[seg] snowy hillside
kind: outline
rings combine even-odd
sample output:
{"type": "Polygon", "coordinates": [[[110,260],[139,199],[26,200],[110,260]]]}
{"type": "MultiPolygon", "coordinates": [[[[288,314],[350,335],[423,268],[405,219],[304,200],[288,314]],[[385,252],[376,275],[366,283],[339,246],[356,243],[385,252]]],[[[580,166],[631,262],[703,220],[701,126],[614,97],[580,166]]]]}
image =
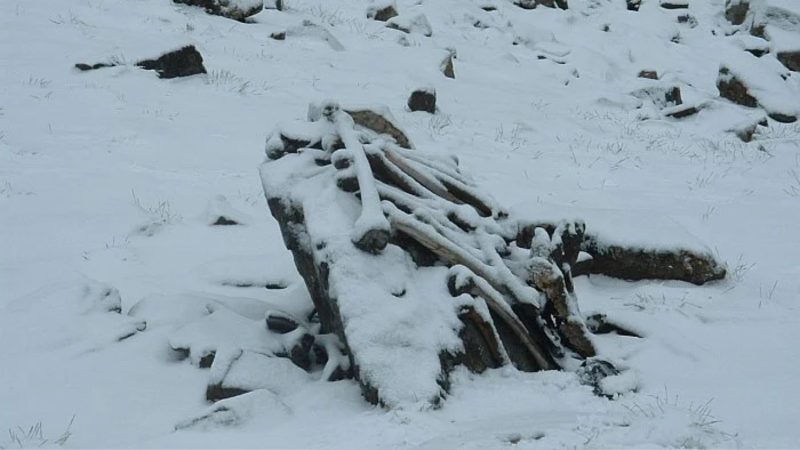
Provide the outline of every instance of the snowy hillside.
{"type": "MultiPolygon", "coordinates": [[[[534,6],[547,0],[283,0],[279,11],[274,1],[239,0],[213,11],[168,0],[5,0],[0,3],[0,448],[33,447],[518,448],[799,447],[800,399],[800,237],[800,0],[568,0],[567,8],[534,6]],[[572,371],[523,372],[509,365],[477,374],[456,366],[443,402],[434,407],[419,400],[416,386],[431,364],[415,346],[432,335],[444,349],[460,345],[428,320],[446,309],[428,297],[431,278],[416,278],[409,294],[426,313],[410,323],[409,351],[387,355],[374,329],[360,335],[360,341],[400,389],[383,408],[366,402],[356,379],[327,380],[336,369],[289,355],[302,337],[298,330],[280,334],[268,330],[264,318],[310,317],[314,306],[263,192],[297,182],[288,171],[294,162],[265,163],[265,141],[272,131],[305,122],[310,106],[331,98],[344,108],[381,110],[409,139],[408,146],[459,163],[481,189],[516,216],[538,220],[581,219],[607,243],[671,249],[678,245],[706,253],[727,265],[726,278],[698,285],[672,280],[625,281],[596,274],[574,278],[582,316],[603,313],[642,337],[595,334],[596,350],[622,370],[599,396],[572,371]],[[163,79],[144,61],[191,44],[200,53],[205,73],[163,79]],[[436,93],[435,112],[411,111],[407,101],[414,90],[436,93]]],[[[356,289],[402,276],[370,267],[338,282],[356,289]]],[[[322,222],[317,227],[335,237],[342,224],[322,222]]],[[[312,191],[304,194],[320,205],[332,197],[312,191]]],[[[338,343],[319,340],[333,361],[338,343]]]]}

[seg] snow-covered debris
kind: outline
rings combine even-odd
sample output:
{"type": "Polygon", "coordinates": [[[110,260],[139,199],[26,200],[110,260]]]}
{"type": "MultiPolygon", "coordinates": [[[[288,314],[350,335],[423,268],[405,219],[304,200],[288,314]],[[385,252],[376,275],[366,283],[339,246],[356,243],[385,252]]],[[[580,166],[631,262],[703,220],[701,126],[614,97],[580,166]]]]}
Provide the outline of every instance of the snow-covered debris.
{"type": "Polygon", "coordinates": [[[427,17],[423,14],[417,14],[409,13],[393,17],[386,21],[386,25],[387,27],[411,34],[411,33],[420,34],[424,36],[429,37],[433,35],[433,30],[427,17]]]}
{"type": "Polygon", "coordinates": [[[292,409],[281,400],[278,395],[266,389],[261,389],[231,398],[222,400],[209,407],[202,413],[195,417],[183,420],[175,425],[175,430],[192,429],[197,429],[206,431],[221,427],[240,426],[254,419],[274,425],[292,414],[292,409]]]}
{"type": "Polygon", "coordinates": [[[264,8],[264,4],[263,0],[172,0],[176,3],[184,4],[201,7],[210,14],[224,16],[238,21],[243,22],[249,17],[258,13],[264,8]]]}
{"type": "Polygon", "coordinates": [[[377,1],[373,1],[367,8],[366,13],[367,17],[378,21],[385,22],[398,15],[397,6],[394,0],[381,0],[377,1]]]}
{"type": "Polygon", "coordinates": [[[208,205],[204,214],[204,220],[208,225],[215,226],[244,225],[248,223],[252,220],[247,214],[235,209],[224,195],[218,195],[209,201],[208,205]]]}

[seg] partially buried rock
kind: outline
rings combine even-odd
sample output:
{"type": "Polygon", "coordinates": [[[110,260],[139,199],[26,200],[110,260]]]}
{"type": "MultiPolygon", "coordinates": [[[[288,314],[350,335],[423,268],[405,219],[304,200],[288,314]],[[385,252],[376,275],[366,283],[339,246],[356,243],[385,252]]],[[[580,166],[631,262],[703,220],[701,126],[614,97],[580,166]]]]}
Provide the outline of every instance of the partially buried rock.
{"type": "Polygon", "coordinates": [[[749,7],[749,0],[727,0],[725,7],[725,17],[732,25],[741,25],[745,20],[749,7]]]}
{"type": "Polygon", "coordinates": [[[446,58],[442,61],[441,67],[442,73],[448,78],[455,79],[454,66],[453,62],[454,56],[454,52],[450,52],[446,58]]]}
{"type": "Polygon", "coordinates": [[[787,68],[792,71],[796,72],[800,72],[800,50],[796,50],[792,51],[786,51],[778,52],[776,56],[779,61],[787,68]]]}
{"type": "Polygon", "coordinates": [[[643,70],[639,72],[638,77],[640,78],[644,78],[648,79],[657,80],[659,79],[656,71],[652,70],[643,70]]]}
{"type": "Polygon", "coordinates": [[[156,59],[152,59],[140,61],[135,65],[146,70],[155,70],[158,74],[159,78],[168,79],[206,73],[202,56],[194,46],[190,45],[174,51],[166,53],[156,59]]]}
{"type": "Polygon", "coordinates": [[[433,114],[436,110],[436,94],[434,89],[419,89],[412,92],[412,93],[408,100],[408,106],[411,111],[424,111],[433,114]]]}
{"type": "Polygon", "coordinates": [[[387,21],[386,27],[398,30],[408,34],[415,33],[421,34],[427,37],[432,37],[432,28],[427,18],[424,14],[419,14],[415,16],[396,16],[387,21]]]}
{"type": "Polygon", "coordinates": [[[731,72],[729,68],[724,66],[719,69],[719,73],[717,82],[717,86],[720,96],[738,104],[749,107],[756,107],[758,104],[757,99],[749,93],[747,86],[731,72]]]}
{"type": "MultiPolygon", "coordinates": [[[[246,18],[258,13],[264,9],[264,5],[263,0],[172,0],[177,3],[200,7],[204,8],[207,13],[221,16],[244,22],[246,18]]],[[[282,1],[279,1],[280,6],[276,8],[282,11],[282,1]]]]}
{"type": "Polygon", "coordinates": [[[395,3],[393,1],[389,2],[383,2],[372,5],[367,9],[367,17],[373,19],[377,21],[385,22],[392,18],[397,16],[398,14],[395,3]]]}

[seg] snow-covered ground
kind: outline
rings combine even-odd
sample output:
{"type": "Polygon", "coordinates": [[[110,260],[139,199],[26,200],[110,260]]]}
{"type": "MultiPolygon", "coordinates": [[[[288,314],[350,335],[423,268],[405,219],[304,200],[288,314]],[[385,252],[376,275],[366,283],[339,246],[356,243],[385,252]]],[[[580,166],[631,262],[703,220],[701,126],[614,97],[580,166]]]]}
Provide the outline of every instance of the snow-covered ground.
{"type": "MultiPolygon", "coordinates": [[[[722,0],[690,1],[689,9],[664,9],[654,0],[643,0],[640,12],[627,11],[623,0],[571,0],[569,10],[523,10],[506,1],[397,0],[398,24],[428,23],[406,34],[366,17],[368,3],[357,0],[287,0],[287,11],[265,10],[244,24],[166,0],[5,0],[0,3],[0,427],[0,448],[19,444],[4,432],[40,423],[49,447],[70,427],[65,447],[547,447],[798,447],[800,406],[800,238],[800,125],[770,121],[746,144],[729,131],[759,121],[765,113],[720,100],[715,84],[721,63],[755,83],[764,108],[800,111],[800,76],[783,68],[770,53],[758,59],[741,49],[753,39],[724,21],[722,0]],[[605,312],[645,335],[645,339],[599,336],[600,351],[628,369],[627,392],[614,400],[597,397],[571,373],[522,373],[506,367],[477,376],[458,369],[448,401],[439,410],[385,410],[365,403],[354,381],[325,382],[284,371],[272,377],[270,388],[209,405],[204,398],[209,371],[177,358],[169,343],[205,335],[195,321],[200,307],[220,304],[241,314],[208,322],[210,335],[224,329],[257,341],[265,302],[303,310],[310,300],[265,203],[257,170],[264,157],[264,138],[277,122],[305,117],[308,103],[331,97],[347,105],[387,105],[418,148],[458,155],[464,168],[501,203],[528,214],[579,216],[617,233],[660,242],[673,227],[710,247],[728,266],[728,279],[699,287],[679,282],[627,282],[594,276],[575,280],[582,312],[605,312]],[[166,81],[131,64],[192,43],[203,55],[208,74],[166,81]],[[667,117],[649,94],[672,84],[681,87],[684,103],[704,106],[698,114],[680,120],[667,117]],[[433,87],[438,96],[436,115],[405,109],[412,89],[433,87]],[[76,71],[74,64],[113,61],[123,65],[90,72],[76,71]],[[454,50],[456,79],[444,78],[439,65],[454,50]],[[220,214],[242,223],[238,226],[210,226],[220,214]],[[659,81],[637,78],[641,69],[658,71],[659,81]],[[289,30],[284,41],[269,35],[289,30]]],[[[779,30],[782,46],[797,40],[797,31],[779,30]]],[[[761,0],[797,12],[795,1],[761,0]]]]}

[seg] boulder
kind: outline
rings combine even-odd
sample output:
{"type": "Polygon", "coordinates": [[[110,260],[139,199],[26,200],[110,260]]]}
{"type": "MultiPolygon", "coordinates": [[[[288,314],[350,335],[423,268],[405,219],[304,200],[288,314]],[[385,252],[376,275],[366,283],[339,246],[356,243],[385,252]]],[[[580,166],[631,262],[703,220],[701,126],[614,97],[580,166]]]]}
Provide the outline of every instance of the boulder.
{"type": "Polygon", "coordinates": [[[142,60],[135,65],[146,70],[155,70],[158,74],[159,78],[168,79],[206,73],[202,56],[193,45],[189,45],[177,50],[166,53],[155,59],[142,60]]]}
{"type": "Polygon", "coordinates": [[[411,111],[424,111],[432,114],[436,112],[436,94],[434,89],[416,89],[410,96],[407,103],[408,106],[411,111]]]}
{"type": "Polygon", "coordinates": [[[409,34],[414,33],[422,34],[427,37],[432,36],[432,28],[427,18],[424,14],[420,14],[413,16],[397,16],[390,19],[386,22],[386,27],[404,32],[409,34]]]}
{"type": "Polygon", "coordinates": [[[377,21],[385,22],[394,17],[398,16],[397,8],[394,2],[390,2],[372,5],[367,9],[367,17],[373,19],[377,21]]]}
{"type": "Polygon", "coordinates": [[[648,79],[657,80],[659,79],[657,72],[653,70],[643,70],[639,72],[638,77],[640,78],[644,78],[648,79]]]}
{"type": "Polygon", "coordinates": [[[727,0],[725,7],[725,18],[734,25],[739,25],[743,24],[747,15],[749,8],[749,0],[727,0]]]}
{"type": "MultiPolygon", "coordinates": [[[[184,4],[203,8],[209,14],[222,16],[243,22],[249,17],[260,12],[264,7],[263,0],[172,0],[176,3],[184,4]]],[[[277,9],[282,9],[282,1],[279,1],[281,8],[276,4],[277,9]]]]}
{"type": "Polygon", "coordinates": [[[792,51],[781,51],[776,54],[777,59],[787,68],[792,71],[796,72],[800,72],[800,50],[794,50],[792,51]]]}
{"type": "Polygon", "coordinates": [[[729,68],[722,66],[719,70],[717,82],[717,86],[720,96],[740,105],[754,108],[758,106],[758,101],[749,91],[745,84],[731,72],[729,68]]]}

